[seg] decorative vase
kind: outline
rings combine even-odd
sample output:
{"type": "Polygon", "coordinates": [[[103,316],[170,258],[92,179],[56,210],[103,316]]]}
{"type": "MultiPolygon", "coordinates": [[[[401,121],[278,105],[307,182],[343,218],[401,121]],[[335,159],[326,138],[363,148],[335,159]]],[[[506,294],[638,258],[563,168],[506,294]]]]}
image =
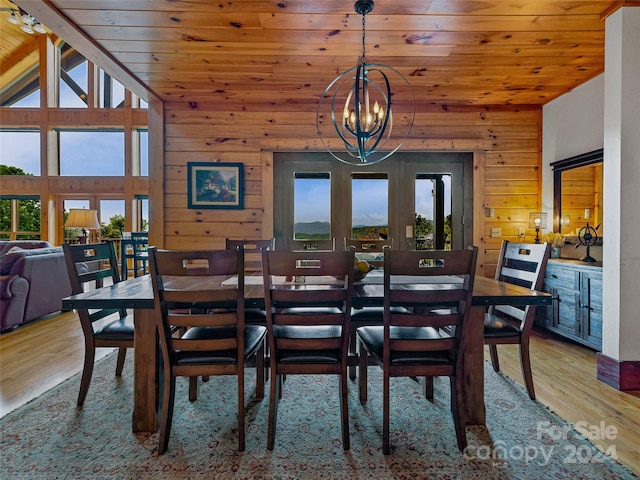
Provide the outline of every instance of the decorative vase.
{"type": "Polygon", "coordinates": [[[554,258],[560,258],[561,254],[561,247],[553,247],[551,251],[551,257],[554,258]]]}

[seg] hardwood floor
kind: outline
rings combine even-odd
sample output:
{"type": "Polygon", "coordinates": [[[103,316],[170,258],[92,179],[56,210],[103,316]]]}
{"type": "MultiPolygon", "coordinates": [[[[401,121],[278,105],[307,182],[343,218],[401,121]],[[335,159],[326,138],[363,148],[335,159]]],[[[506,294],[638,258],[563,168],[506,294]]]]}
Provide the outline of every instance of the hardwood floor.
{"type": "MultiPolygon", "coordinates": [[[[587,429],[603,426],[617,431],[608,439],[592,439],[593,443],[605,451],[613,446],[619,461],[629,466],[634,473],[640,476],[640,392],[623,393],[614,389],[596,379],[596,357],[594,351],[535,332],[532,336],[532,367],[537,399],[569,423],[583,422],[587,429]]],[[[83,337],[79,322],[74,313],[68,312],[35,322],[0,336],[0,417],[5,415],[81,370],[84,352],[83,337]]],[[[498,346],[502,372],[522,384],[517,346],[498,346]]],[[[99,349],[99,355],[103,356],[109,353],[109,349],[99,349]]]]}

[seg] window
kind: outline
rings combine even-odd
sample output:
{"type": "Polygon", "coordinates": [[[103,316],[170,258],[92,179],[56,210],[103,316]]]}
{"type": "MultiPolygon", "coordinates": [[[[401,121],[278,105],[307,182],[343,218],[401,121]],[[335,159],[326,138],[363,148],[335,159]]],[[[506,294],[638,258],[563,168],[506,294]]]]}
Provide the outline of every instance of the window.
{"type": "Polygon", "coordinates": [[[31,196],[15,196],[11,197],[0,197],[0,238],[13,240],[18,239],[40,239],[40,233],[41,205],[39,197],[31,196]]]}
{"type": "Polygon", "coordinates": [[[386,173],[379,175],[353,173],[351,184],[351,198],[352,202],[351,217],[351,238],[360,240],[381,239],[388,239],[389,231],[388,219],[389,201],[389,184],[386,173]]]}
{"type": "Polygon", "coordinates": [[[143,196],[136,196],[136,204],[139,205],[141,220],[141,225],[139,230],[144,231],[148,231],[149,225],[149,201],[147,195],[143,196]]]}
{"type": "Polygon", "coordinates": [[[60,166],[60,175],[65,176],[124,176],[124,132],[120,130],[101,130],[95,131],[77,130],[73,131],[61,130],[59,134],[60,166]]]}
{"type": "Polygon", "coordinates": [[[331,178],[329,173],[323,173],[296,173],[294,179],[294,215],[293,219],[294,227],[293,239],[331,239],[331,178]]]}
{"type": "Polygon", "coordinates": [[[12,79],[14,80],[4,82],[0,92],[1,101],[0,106],[4,107],[23,108],[40,108],[39,67],[38,50],[37,48],[26,54],[18,64],[3,70],[2,75],[3,79],[12,79]]]}
{"type": "Polygon", "coordinates": [[[417,249],[444,249],[451,244],[451,175],[434,174],[417,174],[415,182],[415,201],[416,219],[414,229],[417,249]]]}
{"type": "MultiPolygon", "coordinates": [[[[2,130],[0,133],[0,164],[21,169],[27,175],[40,175],[40,135],[38,130],[2,130]]],[[[11,174],[19,174],[15,172],[11,174]]]]}
{"type": "Polygon", "coordinates": [[[149,174],[148,140],[149,142],[148,134],[148,130],[137,129],[136,133],[138,134],[139,155],[140,169],[140,176],[148,176],[149,174]]]}
{"type": "Polygon", "coordinates": [[[102,238],[121,238],[123,229],[125,231],[125,201],[120,199],[101,199],[99,203],[99,220],[102,227],[102,238]]]}
{"type": "Polygon", "coordinates": [[[59,106],[62,108],[88,108],[88,61],[81,55],[68,45],[64,44],[60,49],[61,53],[59,85],[59,106]]]}
{"type": "Polygon", "coordinates": [[[103,69],[98,69],[99,81],[99,108],[122,108],[124,104],[124,86],[119,82],[108,74],[103,69]]]}

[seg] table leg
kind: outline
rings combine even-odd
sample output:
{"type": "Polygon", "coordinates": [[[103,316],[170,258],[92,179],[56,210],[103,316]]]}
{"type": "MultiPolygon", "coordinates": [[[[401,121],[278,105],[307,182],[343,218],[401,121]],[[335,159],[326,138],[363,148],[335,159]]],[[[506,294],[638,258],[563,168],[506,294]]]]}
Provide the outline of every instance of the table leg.
{"type": "Polygon", "coordinates": [[[464,353],[461,373],[464,385],[464,395],[466,402],[461,407],[465,425],[486,425],[484,394],[484,323],[485,307],[481,305],[473,305],[471,309],[469,322],[465,329],[464,347],[464,353]]]}
{"type": "Polygon", "coordinates": [[[157,349],[158,344],[157,339],[156,325],[153,318],[154,309],[134,309],[134,316],[135,327],[134,336],[134,403],[132,423],[132,429],[134,433],[141,432],[155,432],[158,428],[157,411],[158,383],[157,360],[158,356],[157,349]]]}

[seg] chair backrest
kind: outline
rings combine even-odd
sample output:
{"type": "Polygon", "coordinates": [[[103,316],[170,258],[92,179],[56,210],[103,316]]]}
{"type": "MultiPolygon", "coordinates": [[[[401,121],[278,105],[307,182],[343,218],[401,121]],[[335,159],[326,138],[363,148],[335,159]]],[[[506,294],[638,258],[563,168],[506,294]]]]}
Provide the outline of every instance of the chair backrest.
{"type": "MultiPolygon", "coordinates": [[[[115,251],[112,241],[98,244],[74,244],[62,243],[63,250],[73,295],[120,282],[120,278],[115,251]]],[[[92,323],[116,313],[123,319],[126,315],[126,309],[98,309],[94,310],[76,309],[85,334],[92,334],[92,323]]]]}
{"type": "Polygon", "coordinates": [[[156,308],[162,315],[156,316],[162,352],[164,361],[176,359],[175,351],[185,352],[224,350],[237,350],[238,358],[243,358],[244,346],[244,260],[241,250],[159,250],[155,247],[149,247],[150,269],[156,308]],[[228,334],[206,339],[192,338],[176,338],[172,334],[176,329],[191,327],[218,327],[226,330],[228,334]],[[237,282],[222,283],[235,275],[237,282]]]}
{"type": "Polygon", "coordinates": [[[262,271],[261,250],[266,249],[275,250],[275,238],[264,240],[234,239],[226,238],[226,250],[235,250],[238,248],[243,248],[245,259],[245,271],[262,271]]]}
{"type": "Polygon", "coordinates": [[[288,239],[287,249],[290,251],[304,251],[308,250],[323,251],[331,251],[335,250],[335,237],[330,239],[288,239]]]}
{"type": "Polygon", "coordinates": [[[477,247],[470,247],[465,250],[444,251],[440,250],[416,251],[386,250],[384,260],[384,306],[383,321],[385,332],[385,355],[394,351],[448,351],[452,353],[448,357],[452,362],[457,354],[467,318],[470,312],[477,257],[477,247]],[[391,339],[389,333],[391,327],[417,327],[432,327],[453,333],[435,339],[408,336],[391,339]],[[413,314],[399,313],[391,309],[392,305],[413,308],[413,314]],[[434,306],[442,307],[443,303],[455,307],[445,314],[433,311],[434,306]]]}
{"type": "Polygon", "coordinates": [[[131,242],[134,254],[135,255],[139,254],[148,250],[148,246],[149,242],[148,237],[148,232],[131,232],[131,242]]]}
{"type": "Polygon", "coordinates": [[[263,250],[263,278],[268,329],[270,333],[279,325],[299,325],[303,327],[313,325],[338,325],[342,327],[342,338],[297,338],[293,340],[270,335],[270,347],[288,350],[322,350],[341,349],[345,355],[347,350],[353,289],[354,260],[353,251],[296,251],[292,252],[263,250]],[[296,312],[295,307],[307,309],[305,313],[296,312]],[[335,307],[339,310],[329,311],[324,307],[335,307]],[[319,308],[314,312],[313,307],[319,308]]]}
{"type": "Polygon", "coordinates": [[[380,239],[372,240],[356,240],[345,237],[344,240],[344,245],[345,251],[352,247],[355,251],[355,255],[359,260],[363,260],[377,267],[383,266],[384,251],[384,247],[393,248],[393,240],[390,238],[384,240],[380,239]]]}
{"type": "MultiPolygon", "coordinates": [[[[501,248],[495,278],[502,281],[518,285],[533,290],[542,290],[547,263],[550,255],[551,243],[534,244],[516,243],[503,240],[501,248]]],[[[498,305],[490,308],[489,313],[505,315],[519,323],[521,330],[525,328],[531,329],[535,312],[535,306],[520,307],[507,305],[498,305]]]]}

